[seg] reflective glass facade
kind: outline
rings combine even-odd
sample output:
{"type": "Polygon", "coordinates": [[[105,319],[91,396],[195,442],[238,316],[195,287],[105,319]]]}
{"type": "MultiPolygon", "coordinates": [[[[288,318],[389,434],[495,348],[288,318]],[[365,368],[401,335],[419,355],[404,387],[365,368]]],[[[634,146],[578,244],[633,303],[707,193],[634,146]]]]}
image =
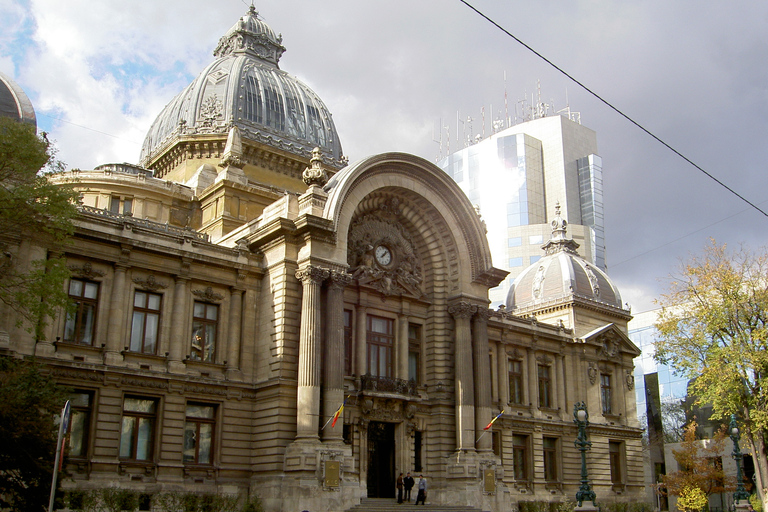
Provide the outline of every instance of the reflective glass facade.
{"type": "Polygon", "coordinates": [[[565,218],[569,221],[569,234],[580,244],[579,253],[600,268],[605,269],[602,190],[602,162],[596,151],[596,137],[593,131],[560,116],[552,116],[513,126],[497,133],[486,139],[453,153],[437,164],[461,186],[473,204],[477,206],[488,230],[488,241],[495,266],[510,271],[510,276],[491,292],[492,307],[502,303],[513,280],[521,271],[537,261],[543,253],[540,246],[551,237],[550,221],[557,203],[562,206],[565,218]]]}

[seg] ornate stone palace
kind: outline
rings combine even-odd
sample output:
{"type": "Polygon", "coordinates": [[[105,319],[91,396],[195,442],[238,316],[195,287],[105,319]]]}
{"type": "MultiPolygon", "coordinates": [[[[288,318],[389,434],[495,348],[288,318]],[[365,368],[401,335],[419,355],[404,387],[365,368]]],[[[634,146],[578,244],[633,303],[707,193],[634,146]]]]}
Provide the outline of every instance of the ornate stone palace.
{"type": "MultiPolygon", "coordinates": [[[[35,358],[72,391],[73,415],[62,484],[66,490],[118,485],[151,495],[164,490],[258,494],[268,511],[344,511],[367,497],[394,497],[396,474],[408,471],[428,477],[430,503],[462,504],[492,511],[514,510],[520,501],[573,501],[580,479],[580,454],[575,445],[574,403],[584,401],[590,413],[588,471],[599,503],[639,501],[643,495],[641,431],[636,416],[632,371],[637,349],[626,336],[629,313],[606,274],[577,255],[559,214],[541,260],[521,274],[509,292],[506,309],[489,310],[488,294],[507,274],[492,266],[484,223],[457,184],[435,165],[410,154],[384,153],[347,166],[329,110],[308,87],[278,67],[283,41],[251,9],[222,38],[212,63],[162,111],[146,137],[140,166],[113,164],[55,175],[55,183],[74,184],[83,196],[74,241],[64,252],[72,276],[65,285],[76,308],[50,321],[43,337],[34,339],[7,309],[0,314],[0,352],[35,358]]],[[[15,265],[58,255],[21,237],[4,243],[15,265]]]]}

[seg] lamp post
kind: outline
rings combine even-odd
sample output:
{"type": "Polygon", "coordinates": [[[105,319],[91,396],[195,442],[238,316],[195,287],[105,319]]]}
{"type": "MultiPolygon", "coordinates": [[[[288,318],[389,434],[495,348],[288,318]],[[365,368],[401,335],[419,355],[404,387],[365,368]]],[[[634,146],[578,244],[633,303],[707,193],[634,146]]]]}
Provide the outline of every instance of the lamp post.
{"type": "Polygon", "coordinates": [[[581,453],[581,483],[578,491],[576,494],[576,499],[578,507],[582,507],[583,501],[592,501],[593,507],[596,499],[596,494],[590,489],[586,461],[586,452],[591,446],[591,442],[588,441],[586,429],[589,423],[588,420],[589,416],[584,401],[575,403],[574,408],[574,421],[578,427],[578,435],[574,443],[581,453]]]}
{"type": "Polygon", "coordinates": [[[740,431],[736,421],[736,415],[732,413],[729,428],[729,434],[734,446],[732,457],[736,460],[737,468],[737,488],[733,495],[734,502],[738,505],[741,500],[749,500],[749,494],[745,489],[743,484],[742,465],[743,455],[739,448],[740,431]]]}

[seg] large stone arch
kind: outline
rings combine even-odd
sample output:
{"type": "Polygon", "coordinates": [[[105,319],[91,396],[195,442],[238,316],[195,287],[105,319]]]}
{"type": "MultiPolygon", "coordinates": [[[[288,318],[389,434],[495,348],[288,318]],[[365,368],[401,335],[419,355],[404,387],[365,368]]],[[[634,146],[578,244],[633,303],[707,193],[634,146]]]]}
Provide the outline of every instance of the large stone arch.
{"type": "Polygon", "coordinates": [[[416,156],[399,153],[388,153],[367,158],[344,169],[335,175],[325,187],[328,197],[323,216],[332,221],[337,238],[333,260],[346,261],[349,248],[347,236],[352,223],[357,216],[376,207],[387,194],[401,198],[404,205],[403,218],[422,238],[429,247],[431,271],[438,271],[445,266],[445,278],[449,280],[451,293],[483,293],[480,289],[491,284],[488,278],[494,271],[484,226],[468,199],[455,182],[436,166],[416,156]]]}

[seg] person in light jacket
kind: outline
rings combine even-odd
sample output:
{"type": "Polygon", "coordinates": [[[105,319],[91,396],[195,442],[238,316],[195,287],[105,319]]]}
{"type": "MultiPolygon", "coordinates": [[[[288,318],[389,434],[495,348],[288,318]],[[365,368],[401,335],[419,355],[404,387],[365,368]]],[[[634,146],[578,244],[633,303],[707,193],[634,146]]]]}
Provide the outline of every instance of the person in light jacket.
{"type": "Polygon", "coordinates": [[[422,505],[425,505],[426,496],[427,488],[427,481],[422,474],[420,475],[418,485],[418,491],[415,504],[418,505],[420,501],[422,505]]]}

